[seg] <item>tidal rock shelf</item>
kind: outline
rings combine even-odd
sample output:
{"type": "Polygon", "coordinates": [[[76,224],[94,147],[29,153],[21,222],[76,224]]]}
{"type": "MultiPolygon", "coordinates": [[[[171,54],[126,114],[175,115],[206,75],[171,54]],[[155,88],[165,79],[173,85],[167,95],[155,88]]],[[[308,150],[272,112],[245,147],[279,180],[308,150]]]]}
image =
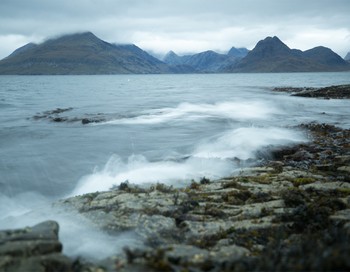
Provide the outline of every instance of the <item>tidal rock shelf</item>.
{"type": "MultiPolygon", "coordinates": [[[[142,247],[127,246],[122,253],[117,254],[97,263],[92,263],[87,260],[71,260],[70,270],[79,271],[333,271],[348,271],[350,267],[349,253],[350,249],[350,130],[343,129],[331,125],[314,123],[297,126],[307,132],[311,142],[289,147],[271,148],[269,157],[261,157],[256,167],[242,168],[238,176],[230,177],[214,181],[204,178],[197,182],[193,181],[185,188],[175,188],[159,183],[147,188],[142,188],[126,182],[120,184],[110,191],[92,193],[61,200],[54,204],[68,211],[77,211],[99,229],[113,235],[119,235],[125,231],[131,231],[144,243],[142,247]]],[[[9,242],[5,239],[1,236],[0,246],[9,242]]],[[[27,258],[21,255],[14,263],[27,258]]],[[[11,253],[6,253],[7,258],[14,258],[11,253]]]]}
{"type": "Polygon", "coordinates": [[[273,88],[273,91],[278,92],[284,92],[291,93],[292,96],[307,97],[330,99],[349,99],[350,97],[350,84],[345,84],[347,85],[342,85],[330,86],[321,88],[305,87],[279,87],[273,88]]]}

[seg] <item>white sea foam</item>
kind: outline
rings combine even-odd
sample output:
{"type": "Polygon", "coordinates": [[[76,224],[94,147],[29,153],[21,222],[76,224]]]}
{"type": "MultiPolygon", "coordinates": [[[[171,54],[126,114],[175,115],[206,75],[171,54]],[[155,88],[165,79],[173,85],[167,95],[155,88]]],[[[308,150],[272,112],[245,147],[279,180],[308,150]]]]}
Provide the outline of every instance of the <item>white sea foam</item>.
{"type": "Polygon", "coordinates": [[[254,153],[261,148],[271,145],[278,145],[291,144],[305,141],[305,136],[300,131],[281,128],[267,128],[249,127],[247,128],[241,128],[229,131],[218,137],[209,141],[205,141],[197,146],[193,154],[194,157],[207,158],[217,158],[226,159],[236,157],[242,160],[245,160],[250,158],[254,158],[254,153]]]}
{"type": "Polygon", "coordinates": [[[223,102],[212,104],[204,104],[182,103],[173,108],[163,108],[145,111],[138,116],[129,118],[122,118],[109,121],[102,123],[98,123],[98,125],[105,124],[156,124],[166,122],[172,120],[181,120],[183,121],[194,120],[202,118],[208,118],[212,117],[225,118],[235,120],[267,119],[271,114],[280,113],[279,109],[265,101],[235,101],[231,102],[223,102]]]}
{"type": "Polygon", "coordinates": [[[133,156],[129,157],[128,161],[124,162],[116,155],[112,156],[103,169],[93,171],[95,172],[82,178],[78,184],[72,195],[76,195],[98,191],[104,191],[127,180],[132,183],[137,184],[143,184],[159,182],[176,185],[189,183],[193,179],[198,179],[204,176],[211,179],[227,176],[237,170],[237,166],[233,161],[228,159],[237,158],[244,160],[250,158],[254,158],[254,153],[265,146],[287,144],[291,144],[305,141],[303,134],[299,131],[281,128],[260,128],[250,127],[248,128],[241,128],[229,131],[210,140],[200,143],[195,149],[191,157],[182,161],[161,161],[151,162],[142,156],[133,156]]]}
{"type": "Polygon", "coordinates": [[[110,159],[104,168],[82,178],[71,195],[77,195],[91,192],[108,190],[115,185],[118,185],[126,180],[132,183],[142,185],[159,182],[175,185],[175,186],[187,184],[193,179],[198,179],[202,177],[214,178],[218,178],[224,175],[228,175],[233,171],[232,162],[222,160],[212,159],[190,158],[181,162],[169,161],[148,162],[144,156],[131,156],[125,164],[118,156],[114,155],[110,159]]]}

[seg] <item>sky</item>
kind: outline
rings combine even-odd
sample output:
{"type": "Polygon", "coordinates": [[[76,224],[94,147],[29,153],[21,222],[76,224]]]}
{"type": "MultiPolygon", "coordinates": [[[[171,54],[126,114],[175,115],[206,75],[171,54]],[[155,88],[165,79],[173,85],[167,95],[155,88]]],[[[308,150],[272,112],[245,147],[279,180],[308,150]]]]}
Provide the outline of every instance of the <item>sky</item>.
{"type": "Polygon", "coordinates": [[[178,54],[195,53],[207,50],[213,50],[223,53],[227,52],[232,46],[253,49],[258,41],[268,36],[277,36],[291,48],[306,50],[320,45],[328,47],[343,57],[350,51],[350,0],[73,0],[0,0],[0,59],[6,57],[17,48],[31,42],[39,43],[47,39],[76,32],[91,31],[98,37],[110,43],[133,43],[147,51],[162,55],[171,50],[178,54]]]}

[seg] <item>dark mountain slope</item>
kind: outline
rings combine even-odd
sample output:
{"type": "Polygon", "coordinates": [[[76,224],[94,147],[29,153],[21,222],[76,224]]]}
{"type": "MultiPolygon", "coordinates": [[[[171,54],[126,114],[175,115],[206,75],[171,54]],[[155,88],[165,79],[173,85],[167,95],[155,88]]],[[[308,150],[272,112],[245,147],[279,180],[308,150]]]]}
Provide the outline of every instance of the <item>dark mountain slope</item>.
{"type": "Polygon", "coordinates": [[[339,56],[330,49],[323,47],[317,47],[304,52],[299,50],[291,49],[286,45],[277,37],[268,37],[263,40],[259,41],[253,50],[248,53],[246,57],[245,57],[235,65],[230,66],[224,71],[229,72],[298,72],[321,71],[339,71],[350,70],[350,66],[339,56]]]}
{"type": "Polygon", "coordinates": [[[49,40],[43,43],[24,50],[17,50],[8,57],[0,61],[0,74],[94,74],[145,73],[165,73],[170,72],[169,67],[165,64],[134,45],[119,45],[111,44],[101,40],[90,32],[76,34],[63,36],[59,38],[49,40]]]}
{"type": "Polygon", "coordinates": [[[6,58],[12,57],[20,53],[22,53],[37,46],[37,44],[33,43],[29,43],[17,49],[6,58]]]}
{"type": "Polygon", "coordinates": [[[344,60],[340,56],[336,54],[330,49],[322,46],[319,46],[312,49],[304,51],[303,55],[308,58],[314,61],[324,65],[328,65],[332,66],[332,65],[336,66],[343,65],[345,64],[344,60]]]}

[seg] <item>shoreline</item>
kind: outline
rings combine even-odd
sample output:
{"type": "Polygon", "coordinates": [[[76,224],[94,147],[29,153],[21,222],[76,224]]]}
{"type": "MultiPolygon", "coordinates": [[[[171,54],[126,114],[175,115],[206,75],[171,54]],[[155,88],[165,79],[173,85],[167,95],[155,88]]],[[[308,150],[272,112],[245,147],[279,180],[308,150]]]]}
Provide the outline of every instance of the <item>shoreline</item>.
{"type": "Polygon", "coordinates": [[[259,166],[242,169],[239,176],[212,181],[204,178],[199,182],[193,182],[187,187],[178,189],[162,184],[155,184],[146,190],[127,183],[122,183],[114,190],[77,196],[59,201],[53,205],[69,211],[76,211],[88,219],[96,227],[112,235],[130,231],[135,232],[145,245],[140,248],[126,247],[123,253],[98,262],[80,259],[72,260],[62,254],[62,246],[58,239],[58,227],[53,223],[44,223],[38,228],[0,232],[0,267],[9,271],[21,267],[44,267],[49,264],[77,271],[126,271],[181,271],[181,269],[205,271],[310,270],[349,270],[348,253],[350,248],[350,130],[338,128],[332,125],[311,123],[297,126],[307,132],[311,142],[288,147],[270,149],[272,157],[262,159],[259,166]],[[49,239],[41,239],[51,232],[57,233],[49,239]],[[24,251],[20,254],[12,252],[16,246],[24,251]]]}

